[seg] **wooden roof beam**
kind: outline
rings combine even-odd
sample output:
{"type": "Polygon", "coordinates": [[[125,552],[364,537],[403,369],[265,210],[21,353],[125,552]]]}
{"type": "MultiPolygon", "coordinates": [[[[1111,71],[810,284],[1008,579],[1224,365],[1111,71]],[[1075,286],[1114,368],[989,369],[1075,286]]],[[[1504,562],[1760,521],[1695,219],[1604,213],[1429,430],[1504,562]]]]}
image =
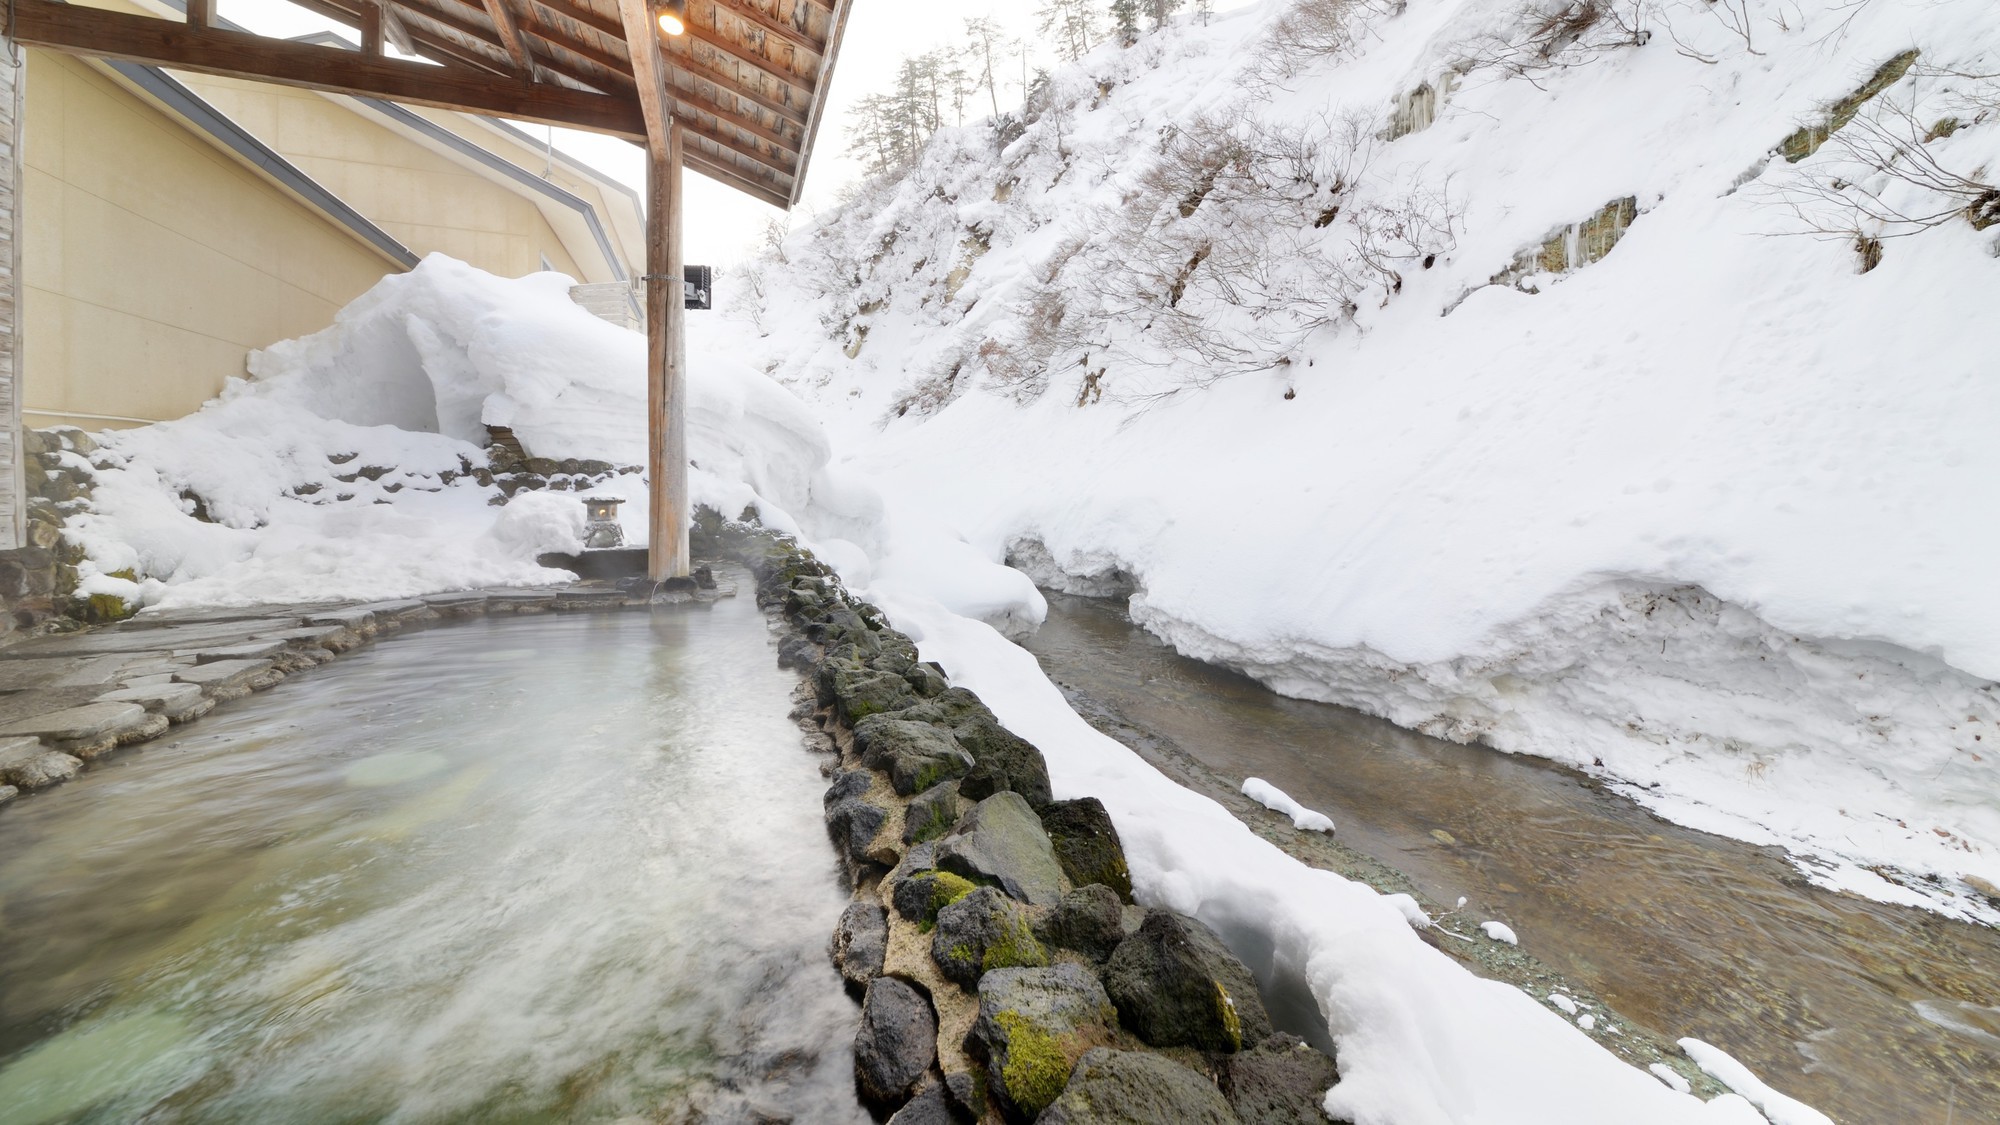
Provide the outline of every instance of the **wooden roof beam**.
{"type": "Polygon", "coordinates": [[[291,0],[307,10],[342,23],[357,27],[364,41],[364,54],[380,57],[379,41],[374,52],[365,51],[371,8],[379,21],[380,37],[406,54],[422,56],[444,64],[456,63],[494,74],[507,74],[505,65],[470,48],[424,29],[411,30],[396,14],[394,5],[387,0],[352,0],[351,4],[327,0],[291,0]]]}
{"type": "Polygon", "coordinates": [[[629,100],[548,85],[528,86],[467,69],[364,56],[351,50],[290,42],[212,28],[196,30],[181,23],[46,0],[14,0],[14,37],[24,45],[232,77],[261,79],[279,84],[574,127],[628,138],[645,136],[645,121],[629,100]]]}
{"type": "Polygon", "coordinates": [[[536,80],[536,65],[525,40],[516,17],[507,0],[484,0],[484,9],[491,19],[502,44],[525,80],[531,82],[536,80]]]}

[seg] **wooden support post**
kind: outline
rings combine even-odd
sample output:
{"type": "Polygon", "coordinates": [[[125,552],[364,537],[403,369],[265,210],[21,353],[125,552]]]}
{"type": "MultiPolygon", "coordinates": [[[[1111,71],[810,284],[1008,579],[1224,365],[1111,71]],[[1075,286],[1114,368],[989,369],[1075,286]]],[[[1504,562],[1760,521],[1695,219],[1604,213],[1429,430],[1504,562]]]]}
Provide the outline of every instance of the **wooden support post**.
{"type": "Polygon", "coordinates": [[[371,2],[364,2],[358,11],[361,53],[368,58],[380,58],[383,53],[383,29],[381,8],[371,2]]]}
{"type": "Polygon", "coordinates": [[[207,29],[212,23],[212,0],[187,0],[185,11],[186,22],[189,27],[196,30],[207,29]]]}
{"type": "Polygon", "coordinates": [[[689,514],[686,426],[684,299],[682,232],[683,136],[677,124],[669,123],[665,140],[648,145],[647,290],[650,519],[649,574],[654,582],[688,575],[690,567],[687,529],[689,514]]]}
{"type": "Polygon", "coordinates": [[[21,235],[25,229],[21,221],[24,103],[27,80],[25,50],[0,34],[0,551],[25,547],[25,486],[27,473],[21,414],[22,332],[21,235]]]}

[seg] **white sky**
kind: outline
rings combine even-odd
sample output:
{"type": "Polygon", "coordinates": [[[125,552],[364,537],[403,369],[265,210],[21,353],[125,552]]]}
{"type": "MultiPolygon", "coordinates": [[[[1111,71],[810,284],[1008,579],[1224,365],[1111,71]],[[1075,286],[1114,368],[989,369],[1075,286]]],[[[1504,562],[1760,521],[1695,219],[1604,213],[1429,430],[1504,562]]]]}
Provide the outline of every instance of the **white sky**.
{"type": "MultiPolygon", "coordinates": [[[[963,20],[985,15],[1030,44],[1030,66],[1048,64],[1052,55],[1034,27],[1035,0],[855,0],[835,70],[829,105],[811,156],[805,196],[792,216],[692,172],[687,175],[686,262],[726,266],[746,259],[760,246],[763,230],[772,218],[795,224],[804,217],[836,203],[841,187],[859,176],[859,166],[847,157],[847,123],[853,106],[863,97],[889,88],[901,58],[963,39],[963,20]]],[[[349,29],[280,0],[219,0],[218,14],[265,35],[292,36],[326,28],[356,38],[349,29]]],[[[642,191],[645,165],[638,147],[624,141],[579,131],[555,129],[555,147],[642,191]]],[[[1000,95],[1003,108],[1021,101],[1020,65],[1017,60],[1006,75],[1000,95]]],[[[1218,11],[1238,7],[1252,0],[1217,0],[1218,11]]],[[[531,133],[543,135],[544,126],[522,125],[531,133]]]]}

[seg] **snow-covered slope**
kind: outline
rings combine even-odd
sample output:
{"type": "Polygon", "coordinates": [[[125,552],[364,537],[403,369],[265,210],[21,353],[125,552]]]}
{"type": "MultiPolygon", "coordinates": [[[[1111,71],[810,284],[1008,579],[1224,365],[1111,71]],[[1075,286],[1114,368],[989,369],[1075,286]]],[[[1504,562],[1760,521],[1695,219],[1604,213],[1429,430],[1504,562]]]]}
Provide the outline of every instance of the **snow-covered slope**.
{"type": "Polygon", "coordinates": [[[1814,877],[1883,897],[1996,920],[1988,892],[2000,878],[2000,585],[1991,581],[2000,420],[2000,228],[2000,83],[2000,16],[1987,0],[1276,1],[1102,51],[1056,76],[1020,121],[945,131],[901,181],[874,185],[753,270],[736,309],[771,375],[823,407],[839,448],[882,489],[891,518],[946,520],[985,558],[1039,562],[1043,582],[1132,588],[1134,616],[1186,652],[1243,668],[1284,692],[1358,706],[1418,729],[1575,763],[1679,821],[1789,848],[1814,877]]]}

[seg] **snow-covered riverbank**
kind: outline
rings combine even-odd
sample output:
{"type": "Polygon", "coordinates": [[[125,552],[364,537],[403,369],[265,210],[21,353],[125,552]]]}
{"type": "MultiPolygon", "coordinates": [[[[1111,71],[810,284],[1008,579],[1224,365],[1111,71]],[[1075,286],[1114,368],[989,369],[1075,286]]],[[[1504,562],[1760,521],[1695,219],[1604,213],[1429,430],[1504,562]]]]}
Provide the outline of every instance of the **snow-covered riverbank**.
{"type": "Polygon", "coordinates": [[[1969,200],[1911,174],[1924,160],[1988,182],[2000,160],[2000,85],[2000,23],[1980,0],[1823,0],[1750,15],[1746,39],[1704,3],[1639,3],[1637,34],[1606,17],[1559,43],[1516,2],[1415,0],[1407,5],[1353,5],[1340,42],[1274,73],[1287,5],[1275,3],[1094,55],[1053,80],[1030,123],[944,131],[918,166],[794,238],[738,307],[773,373],[824,412],[850,467],[878,482],[891,517],[954,528],[980,557],[1023,560],[1045,584],[1132,592],[1134,617],[1187,653],[1245,670],[1282,692],[1354,706],[1431,733],[1570,762],[1683,823],[1787,848],[1815,881],[1993,922],[2000,876],[2000,589],[1985,578],[2000,532],[1983,514],[1999,470],[1995,237],[1969,200]],[[1793,130],[1840,121],[1854,118],[1805,159],[1793,130]],[[1869,147],[1917,123],[1892,160],[1869,147]]]}

